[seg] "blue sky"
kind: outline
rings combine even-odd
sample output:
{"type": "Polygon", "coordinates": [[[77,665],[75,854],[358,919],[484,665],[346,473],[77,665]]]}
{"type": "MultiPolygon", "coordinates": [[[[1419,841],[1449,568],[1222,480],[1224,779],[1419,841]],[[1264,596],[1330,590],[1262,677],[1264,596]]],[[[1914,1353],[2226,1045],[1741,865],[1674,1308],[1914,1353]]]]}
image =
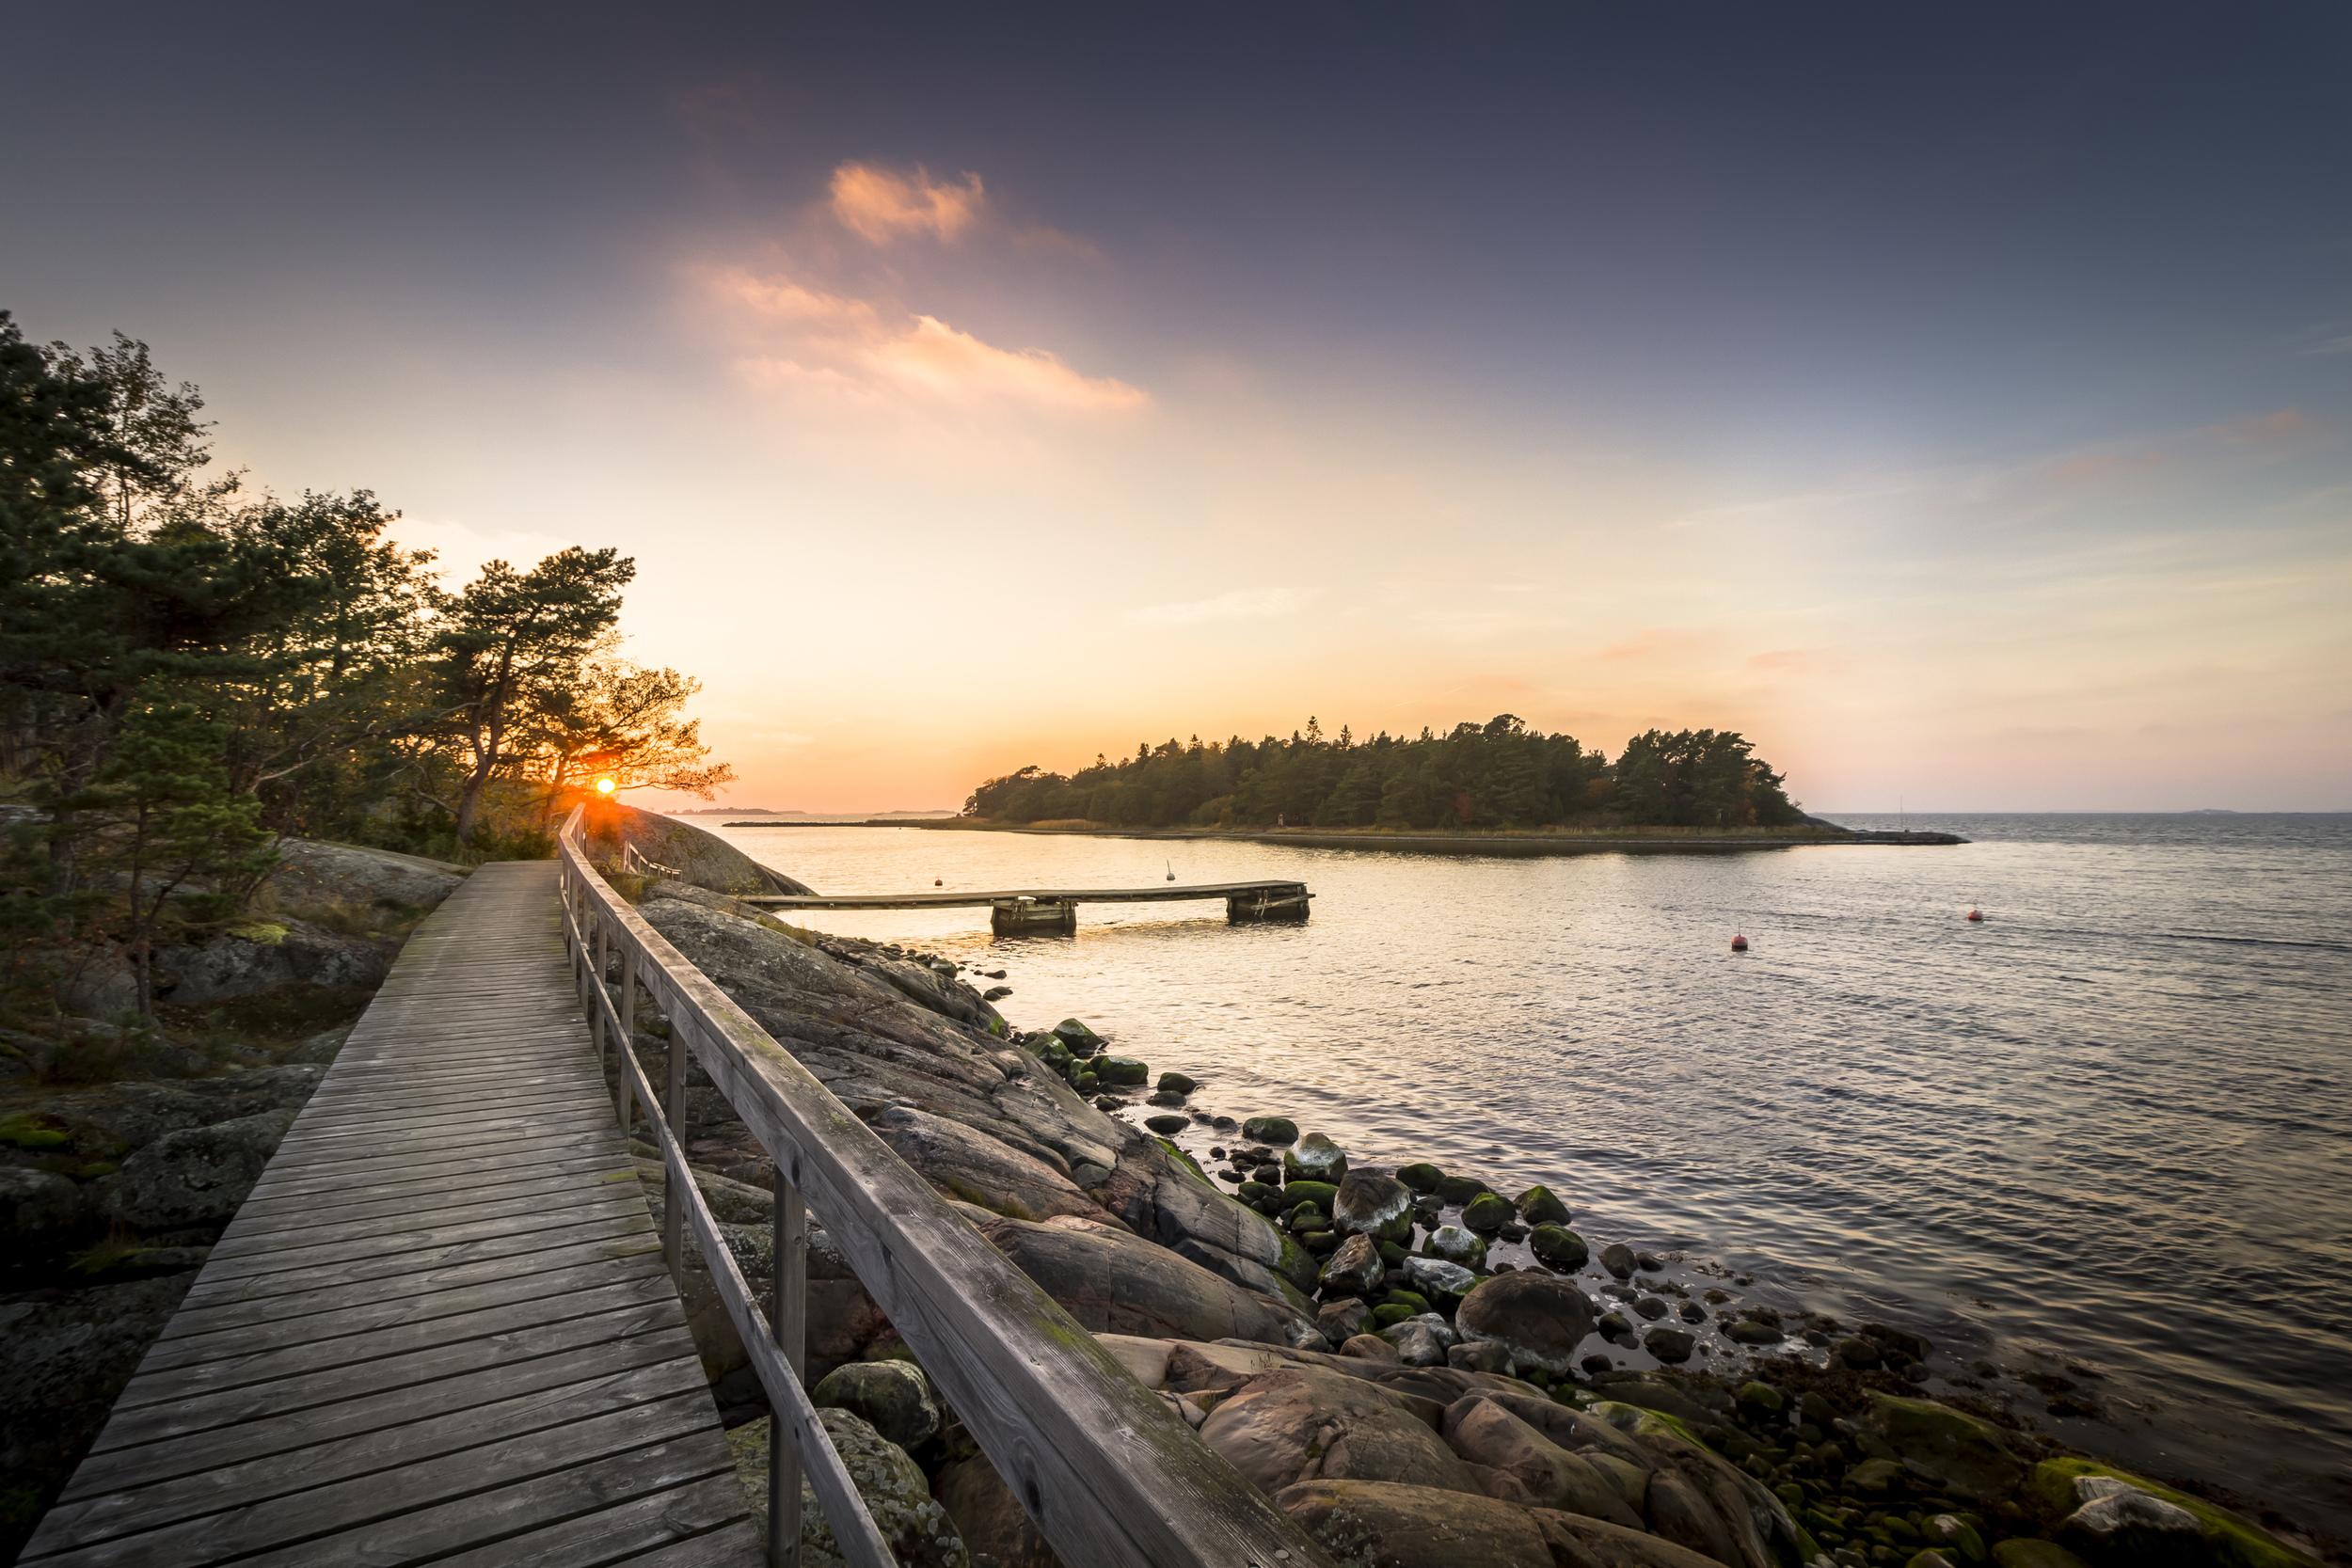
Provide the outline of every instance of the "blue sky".
{"type": "Polygon", "coordinates": [[[0,301],[34,338],[93,341],[119,325],[207,391],[225,460],[278,489],[373,487],[455,567],[579,541],[637,555],[629,653],[702,675],[707,729],[744,775],[736,801],[812,808],[950,805],[985,774],[1194,734],[1441,725],[1507,710],[1612,750],[1651,724],[1740,727],[1817,810],[2352,807],[2352,516],[2351,14],[2333,5],[1894,8],[1867,6],[1089,8],[215,8],[10,4],[0,301]]]}

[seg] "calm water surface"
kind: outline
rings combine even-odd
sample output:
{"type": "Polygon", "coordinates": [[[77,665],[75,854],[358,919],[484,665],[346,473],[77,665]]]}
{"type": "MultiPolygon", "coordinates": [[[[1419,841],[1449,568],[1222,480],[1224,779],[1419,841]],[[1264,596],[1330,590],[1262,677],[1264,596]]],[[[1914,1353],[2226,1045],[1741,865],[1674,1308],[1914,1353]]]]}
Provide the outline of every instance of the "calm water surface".
{"type": "Polygon", "coordinates": [[[1139,884],[1269,878],[1305,879],[1318,895],[1309,924],[1227,927],[1220,904],[1085,908],[1077,935],[992,939],[985,911],[823,912],[817,923],[1009,971],[1006,1016],[1029,1029],[1078,1015],[1134,1054],[1202,1079],[1198,1107],[1289,1115],[1371,1162],[1429,1159],[1506,1188],[1543,1180],[1567,1197],[1587,1238],[1707,1257],[1757,1275],[1760,1299],[1912,1323],[1961,1356],[2074,1376],[2104,1419],[2055,1418],[2023,1392],[2017,1407],[2066,1440],[2164,1471],[2203,1475],[2278,1505],[2305,1525],[2352,1535],[2352,1112],[2345,1094],[2352,1006],[2352,816],[1996,816],[1924,820],[1976,841],[1956,848],[1827,847],[1728,855],[1440,856],[1257,845],[843,828],[713,830],[822,892],[1139,884]]]}

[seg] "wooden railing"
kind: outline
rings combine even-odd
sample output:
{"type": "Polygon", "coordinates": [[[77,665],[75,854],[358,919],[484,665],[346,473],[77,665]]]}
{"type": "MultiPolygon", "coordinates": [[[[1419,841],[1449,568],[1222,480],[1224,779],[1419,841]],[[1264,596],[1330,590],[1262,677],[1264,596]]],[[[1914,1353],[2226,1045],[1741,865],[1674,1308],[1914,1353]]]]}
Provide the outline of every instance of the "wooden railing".
{"type": "Polygon", "coordinates": [[[800,1475],[804,1470],[848,1560],[861,1568],[889,1568],[893,1561],[802,1387],[807,1204],[1067,1568],[1295,1568],[1329,1561],[1324,1552],[921,1180],[822,1085],[609,887],[583,849],[583,811],[576,809],[558,837],[567,940],[599,1054],[611,1040],[619,1060],[618,1115],[628,1130],[632,1098],[642,1102],[667,1168],[664,1244],[673,1270],[681,1269],[683,1227],[691,1227],[772,1410],[770,1562],[798,1562],[800,1475]],[[692,1180],[677,1137],[689,1052],[772,1159],[776,1172],[772,1289],[767,1311],[754,1297],[692,1180]],[[641,985],[670,1022],[665,1085],[658,1100],[628,1046],[641,985]],[[617,996],[606,978],[616,949],[621,963],[617,996]]]}

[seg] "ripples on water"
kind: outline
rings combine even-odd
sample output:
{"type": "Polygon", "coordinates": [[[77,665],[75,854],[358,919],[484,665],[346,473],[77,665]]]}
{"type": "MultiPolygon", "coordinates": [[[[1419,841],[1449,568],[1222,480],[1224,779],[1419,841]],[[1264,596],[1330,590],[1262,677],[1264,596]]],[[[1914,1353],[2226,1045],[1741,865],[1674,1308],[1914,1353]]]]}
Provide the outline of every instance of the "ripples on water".
{"type": "Polygon", "coordinates": [[[1975,840],[1963,847],[1828,847],[1722,855],[1438,856],[1263,845],[842,828],[718,831],[759,858],[825,892],[1152,884],[1269,878],[1304,879],[1318,895],[1309,924],[1227,927],[1220,907],[1089,906],[1075,936],[990,937],[985,911],[821,912],[825,928],[913,942],[1009,974],[1006,1016],[1026,1028],[1079,1015],[1132,1053],[1203,1079],[1200,1107],[1290,1115],[1371,1162],[1429,1159],[1504,1187],[1543,1180],[1567,1196],[1586,1235],[1711,1255],[1758,1276],[1763,1299],[1914,1323],[1949,1350],[2036,1370],[2083,1367],[2107,1422],[2035,1417],[2067,1441],[2275,1500],[2309,1524],[2352,1534],[2352,1113],[2344,1095],[2352,1003],[2352,816],[1913,817],[1975,840]]]}

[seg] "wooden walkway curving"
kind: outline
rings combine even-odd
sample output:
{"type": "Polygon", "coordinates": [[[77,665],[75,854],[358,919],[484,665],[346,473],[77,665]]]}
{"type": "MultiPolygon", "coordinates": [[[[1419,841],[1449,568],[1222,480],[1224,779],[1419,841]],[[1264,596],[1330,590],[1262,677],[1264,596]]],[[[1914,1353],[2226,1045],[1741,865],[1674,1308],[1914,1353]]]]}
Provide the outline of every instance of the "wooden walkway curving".
{"type": "Polygon", "coordinates": [[[554,863],[487,864],[423,923],[115,1408],[108,1425],[19,1560],[50,1565],[467,1565],[543,1568],[756,1563],[762,1552],[567,974],[554,863]]]}

